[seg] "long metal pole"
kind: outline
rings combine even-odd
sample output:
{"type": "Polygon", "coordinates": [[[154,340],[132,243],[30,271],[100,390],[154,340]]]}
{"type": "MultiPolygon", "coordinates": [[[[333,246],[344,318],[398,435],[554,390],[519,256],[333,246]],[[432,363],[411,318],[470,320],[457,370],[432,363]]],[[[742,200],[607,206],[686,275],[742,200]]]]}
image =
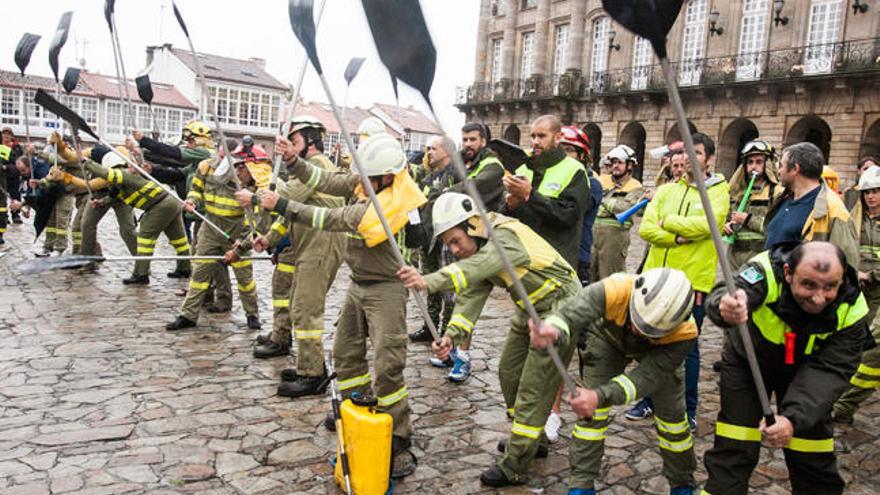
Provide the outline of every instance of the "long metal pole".
{"type": "MultiPolygon", "coordinates": [[[[319,73],[320,80],[339,125],[347,146],[352,150],[353,163],[358,171],[364,189],[367,193],[380,221],[388,241],[391,246],[399,266],[408,266],[396,241],[393,233],[368,177],[360,164],[353,142],[341,115],[325,76],[323,73],[319,73]]],[[[417,291],[411,291],[425,323],[434,339],[439,342],[440,336],[428,312],[427,304],[422,294],[417,291]]]]}
{"type": "MultiPolygon", "coordinates": [[[[504,270],[508,273],[513,283],[514,291],[520,299],[523,308],[534,323],[540,326],[542,321],[530,300],[527,292],[515,270],[510,259],[499,240],[488,216],[486,207],[479,192],[471,179],[459,153],[452,153],[451,156],[453,165],[457,171],[464,179],[464,184],[468,194],[474,202],[478,213],[486,227],[490,242],[495,246],[497,254],[504,270]]],[[[551,345],[546,348],[548,353],[561,376],[568,391],[573,395],[577,395],[577,390],[575,382],[570,376],[555,346],[551,345]]],[[[435,123],[442,131],[439,118],[431,105],[430,110],[435,123]]],[[[444,137],[448,138],[444,132],[444,137]]]]}
{"type": "Polygon", "coordinates": [[[137,127],[135,119],[134,110],[128,86],[128,80],[126,74],[123,57],[119,40],[115,19],[115,12],[110,15],[112,28],[111,33],[111,40],[118,55],[118,68],[120,72],[116,73],[118,77],[120,74],[122,79],[120,83],[124,91],[126,105],[129,124],[129,128],[126,134],[136,127],[137,127]]]}
{"type": "MultiPolygon", "coordinates": [[[[304,52],[303,54],[304,58],[298,76],[297,83],[294,88],[293,97],[286,124],[282,129],[290,129],[294,116],[297,103],[306,72],[310,64],[308,55],[304,52]]],[[[283,159],[281,155],[276,153],[274,156],[274,160],[271,178],[269,188],[272,192],[276,190],[278,177],[283,163],[283,159]]],[[[327,0],[323,0],[319,9],[316,24],[316,31],[320,25],[324,10],[327,0]]]]}
{"type": "Polygon", "coordinates": [[[34,175],[33,158],[30,149],[31,141],[29,123],[28,101],[26,88],[23,80],[21,85],[23,109],[26,135],[26,143],[27,145],[25,150],[28,162],[28,166],[30,170],[30,179],[34,179],[34,175]]]}
{"type": "MultiPolygon", "coordinates": [[[[721,234],[716,221],[708,194],[703,174],[695,151],[693,139],[678,88],[675,73],[667,58],[661,58],[660,62],[667,85],[667,92],[671,103],[676,113],[679,127],[691,165],[691,171],[696,183],[718,257],[727,290],[730,295],[735,295],[736,289],[721,234]]],[[[775,423],[774,415],[770,405],[760,368],[758,364],[750,334],[745,324],[737,324],[737,330],[743,345],[766,423],[769,426],[775,423]]]]}

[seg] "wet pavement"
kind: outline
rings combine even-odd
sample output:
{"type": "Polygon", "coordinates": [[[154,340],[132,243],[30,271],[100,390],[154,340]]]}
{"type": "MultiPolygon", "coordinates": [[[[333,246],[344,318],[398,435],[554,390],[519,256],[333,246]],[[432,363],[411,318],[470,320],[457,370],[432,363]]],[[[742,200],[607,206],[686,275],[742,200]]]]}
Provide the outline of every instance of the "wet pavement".
{"type": "MultiPolygon", "coordinates": [[[[330,409],[328,396],[291,400],[274,396],[279,372],[291,363],[287,359],[257,360],[250,355],[256,331],[248,330],[237,297],[232,314],[203,314],[196,330],[168,333],[163,326],[175,317],[182,299],[174,293],[186,283],[164,277],[172,264],[154,262],[151,286],[134,288],[121,285],[132,264],[103,262],[95,271],[67,270],[25,276],[15,268],[36,250],[30,225],[10,226],[0,265],[0,494],[86,493],[90,494],[153,493],[337,493],[328,462],[336,439],[319,424],[330,409]]],[[[474,375],[465,385],[448,384],[444,371],[429,367],[427,346],[411,345],[406,373],[415,424],[414,450],[420,461],[415,474],[396,484],[395,493],[497,493],[480,485],[478,475],[496,459],[495,442],[508,436],[510,426],[504,414],[496,370],[512,305],[503,292],[494,292],[477,326],[473,357],[474,375]]],[[[614,408],[615,418],[609,430],[600,494],[667,493],[652,423],[625,421],[622,408],[614,408]]],[[[855,425],[837,428],[840,467],[851,494],[880,494],[880,394],[875,394],[856,416],[855,425]]],[[[701,456],[711,445],[714,419],[718,406],[718,376],[710,366],[719,357],[720,332],[709,325],[701,338],[703,364],[696,446],[699,464],[698,481],[706,479],[701,456]]],[[[552,448],[549,458],[535,461],[527,485],[497,491],[504,494],[565,493],[570,433],[575,417],[563,406],[563,436],[552,448]]],[[[765,449],[752,481],[753,494],[781,494],[790,492],[781,451],[765,449]]],[[[264,329],[271,327],[270,263],[258,262],[255,270],[264,329]]],[[[331,330],[347,286],[347,270],[342,270],[328,297],[326,327],[331,330]]],[[[101,239],[106,254],[125,254],[112,217],[103,221],[101,239]]],[[[636,267],[645,247],[637,238],[630,249],[629,264],[636,267]]],[[[409,326],[412,331],[421,326],[411,306],[409,326]]],[[[157,253],[174,254],[163,237],[157,253]]],[[[325,335],[325,350],[330,348],[332,335],[325,335]]]]}

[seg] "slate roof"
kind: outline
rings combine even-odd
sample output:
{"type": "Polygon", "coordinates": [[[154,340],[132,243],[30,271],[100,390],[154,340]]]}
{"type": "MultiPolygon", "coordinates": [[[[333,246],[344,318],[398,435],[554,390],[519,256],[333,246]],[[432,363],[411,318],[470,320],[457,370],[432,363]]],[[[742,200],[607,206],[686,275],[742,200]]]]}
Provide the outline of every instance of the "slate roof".
{"type": "MultiPolygon", "coordinates": [[[[204,70],[206,78],[262,87],[279,90],[287,90],[287,86],[276,79],[263,69],[258,62],[196,52],[198,58],[204,70]]],[[[171,47],[170,52],[179,59],[195,74],[196,66],[190,51],[171,47]]]]}

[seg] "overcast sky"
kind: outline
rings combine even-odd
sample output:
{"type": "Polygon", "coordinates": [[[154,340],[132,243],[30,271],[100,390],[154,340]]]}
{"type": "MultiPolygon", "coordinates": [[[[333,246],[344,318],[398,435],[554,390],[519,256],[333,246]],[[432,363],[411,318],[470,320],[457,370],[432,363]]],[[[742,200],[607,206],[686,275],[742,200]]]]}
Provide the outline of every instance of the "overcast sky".
{"type": "MultiPolygon", "coordinates": [[[[286,0],[176,0],[197,51],[240,58],[259,57],[267,61],[267,71],[283,83],[295,83],[304,54],[290,27],[286,0]]],[[[78,59],[84,58],[87,70],[104,74],[115,74],[110,36],[103,15],[104,0],[15,0],[0,41],[0,68],[17,71],[14,61],[15,47],[24,31],[42,35],[26,73],[34,75],[52,76],[48,61],[48,48],[62,12],[74,10],[70,36],[60,55],[60,77],[68,66],[78,65],[78,59]]],[[[336,100],[341,104],[345,91],[344,70],[352,56],[362,56],[368,59],[349,91],[349,104],[365,107],[374,102],[395,103],[394,95],[387,72],[377,56],[360,0],[329,0],[317,36],[319,55],[336,100]]],[[[464,117],[453,107],[455,88],[472,83],[479,7],[479,0],[422,0],[422,6],[438,52],[438,64],[432,92],[432,100],[446,130],[455,135],[464,117]]],[[[173,15],[170,0],[117,0],[115,10],[127,75],[132,80],[145,66],[146,46],[171,43],[180,48],[187,48],[186,40],[173,15]]],[[[310,68],[302,93],[306,100],[327,101],[316,74],[310,68]]],[[[402,84],[399,103],[428,112],[418,93],[402,84]]],[[[321,0],[316,0],[316,13],[321,0]]]]}

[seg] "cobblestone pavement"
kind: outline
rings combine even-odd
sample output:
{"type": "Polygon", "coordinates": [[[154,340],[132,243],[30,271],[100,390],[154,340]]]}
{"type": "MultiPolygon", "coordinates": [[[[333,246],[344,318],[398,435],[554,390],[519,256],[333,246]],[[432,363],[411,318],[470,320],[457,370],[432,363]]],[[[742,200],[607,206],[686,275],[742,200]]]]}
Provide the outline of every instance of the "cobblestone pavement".
{"type": "MultiPolygon", "coordinates": [[[[124,288],[120,280],[130,272],[130,263],[103,263],[95,272],[59,271],[33,276],[19,275],[15,265],[33,256],[32,228],[12,225],[0,263],[0,494],[87,493],[337,493],[327,461],[336,439],[318,424],[330,409],[327,397],[293,401],[275,396],[276,380],[287,359],[256,360],[250,355],[255,332],[247,330],[237,300],[232,314],[202,316],[199,329],[171,335],[162,327],[175,316],[182,299],[174,294],[185,282],[164,278],[171,264],[154,262],[152,284],[145,288],[124,288]]],[[[495,292],[479,322],[474,351],[474,377],[462,386],[446,382],[444,372],[427,366],[428,350],[422,345],[411,346],[407,373],[416,432],[414,449],[421,462],[415,474],[396,485],[396,493],[496,493],[479,485],[478,474],[496,458],[495,444],[510,432],[501,402],[496,369],[512,305],[503,293],[495,292]]],[[[607,439],[603,494],[666,493],[654,432],[649,422],[629,423],[618,408],[607,439]]],[[[851,494],[880,494],[880,443],[880,401],[875,395],[856,417],[855,426],[838,429],[839,461],[851,494]]],[[[566,493],[567,447],[574,415],[564,407],[564,434],[547,459],[534,462],[528,485],[499,491],[506,494],[566,493]]],[[[711,443],[714,419],[718,406],[717,379],[710,364],[718,358],[720,339],[717,329],[708,328],[702,338],[703,364],[697,449],[699,460],[711,443]]],[[[765,451],[753,480],[753,493],[780,494],[789,492],[781,451],[765,451]]],[[[270,326],[269,263],[256,268],[264,327],[270,326]]],[[[347,285],[346,270],[342,271],[328,298],[327,328],[331,328],[347,285]]],[[[107,254],[123,254],[113,218],[105,219],[101,238],[107,254]]],[[[637,240],[631,248],[630,263],[637,264],[645,247],[637,240]]],[[[416,312],[410,309],[410,330],[417,329],[416,312]]],[[[171,253],[163,237],[159,252],[171,253]]],[[[706,479],[702,466],[697,479],[706,479]]]]}

